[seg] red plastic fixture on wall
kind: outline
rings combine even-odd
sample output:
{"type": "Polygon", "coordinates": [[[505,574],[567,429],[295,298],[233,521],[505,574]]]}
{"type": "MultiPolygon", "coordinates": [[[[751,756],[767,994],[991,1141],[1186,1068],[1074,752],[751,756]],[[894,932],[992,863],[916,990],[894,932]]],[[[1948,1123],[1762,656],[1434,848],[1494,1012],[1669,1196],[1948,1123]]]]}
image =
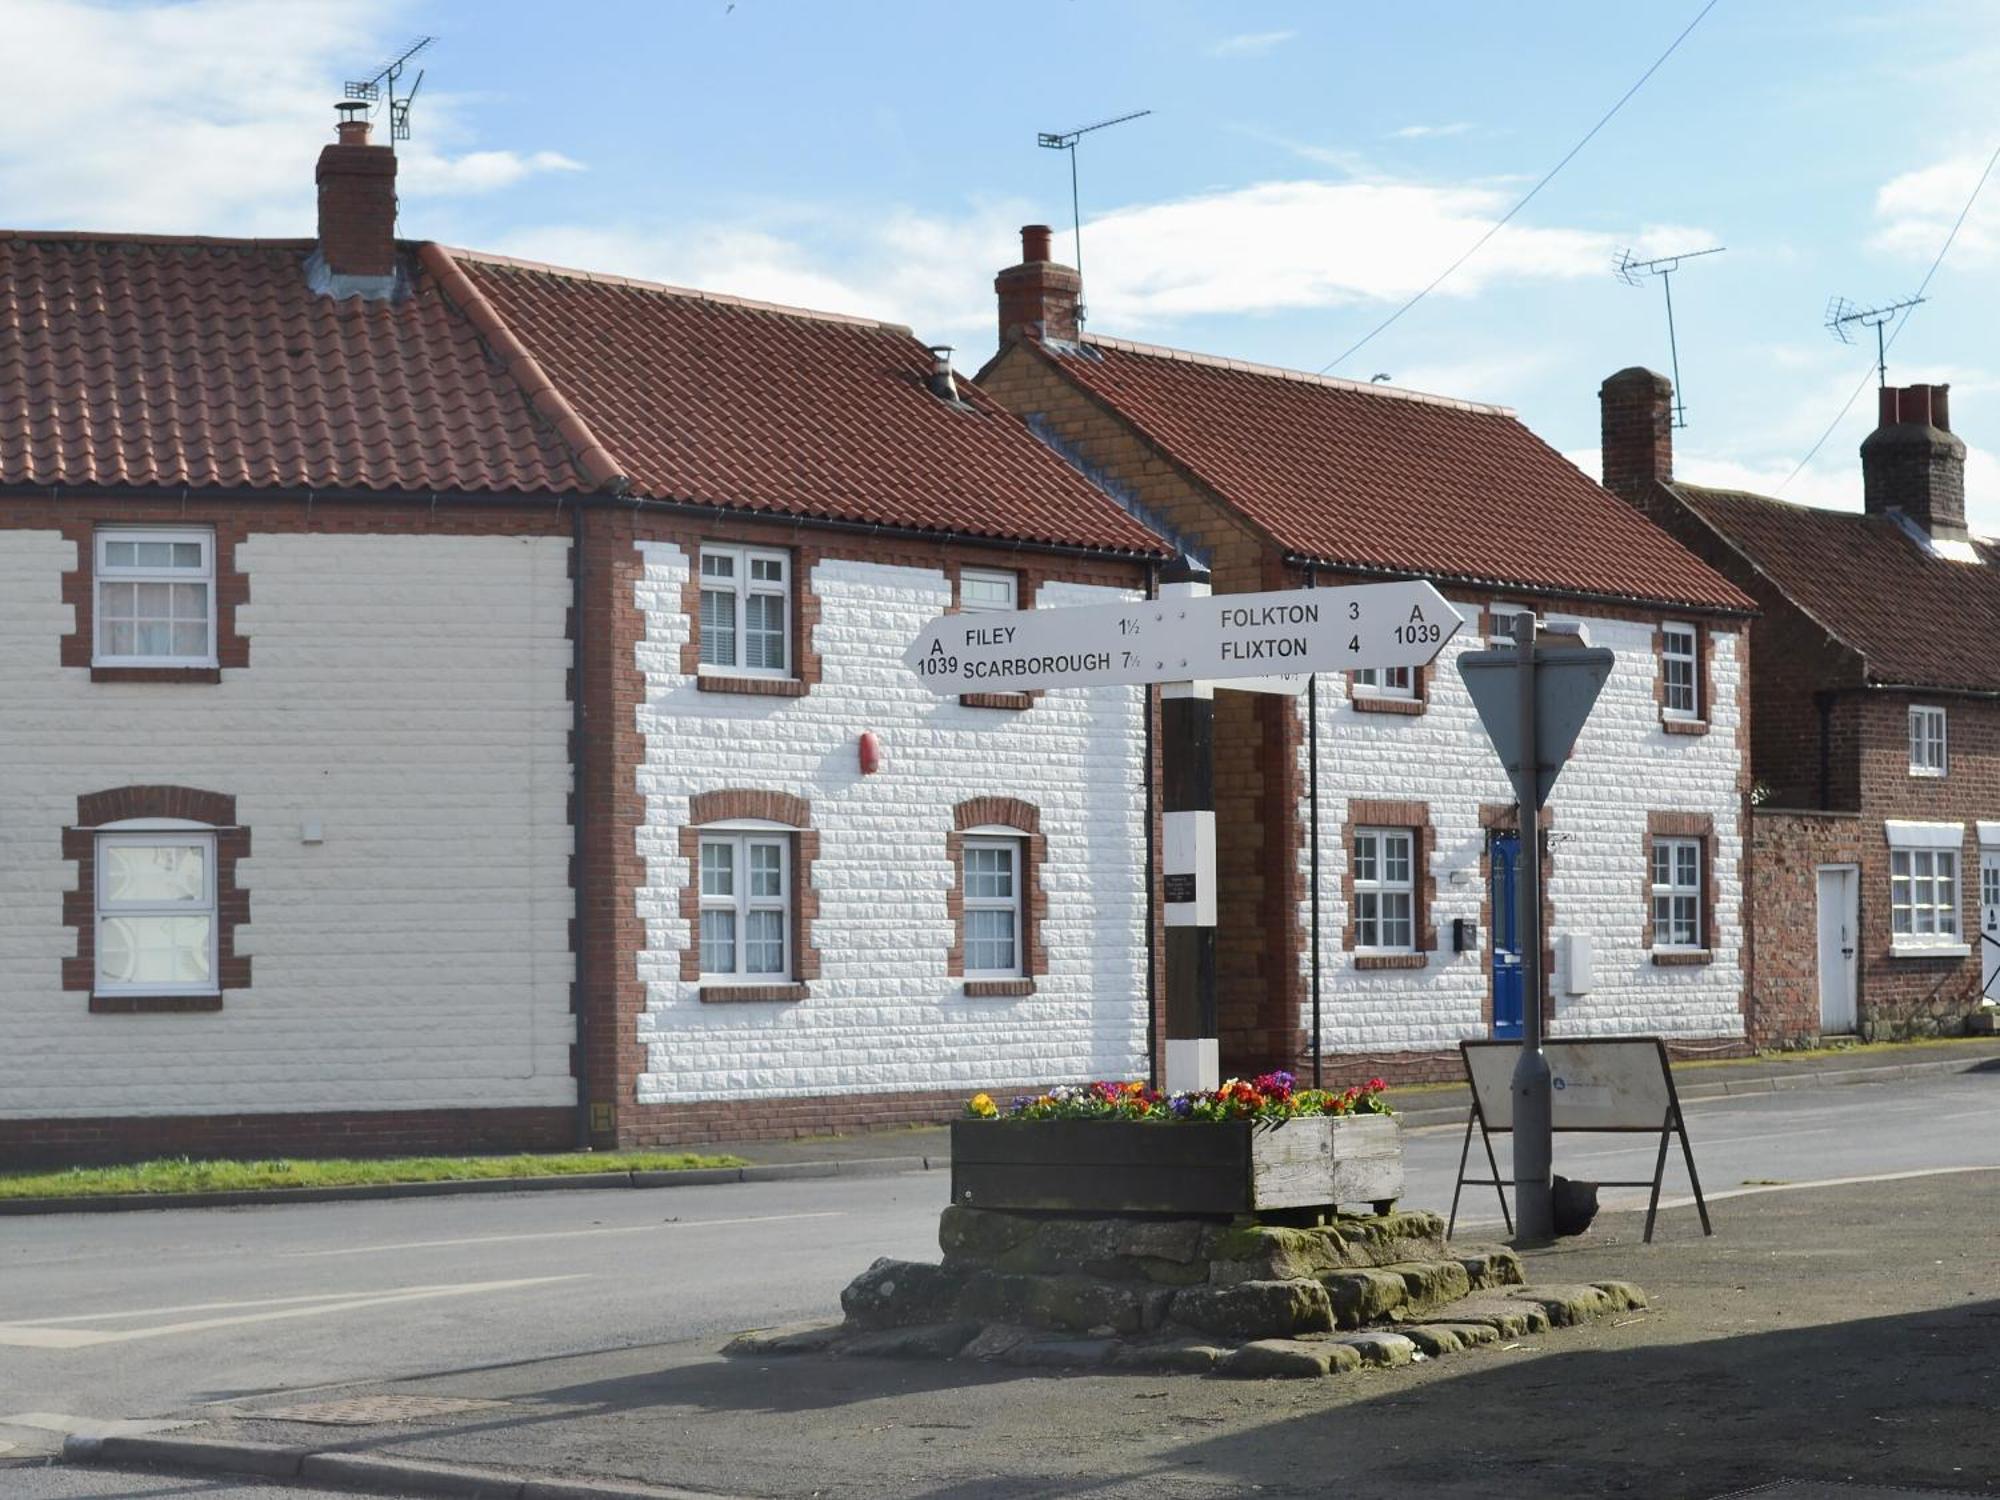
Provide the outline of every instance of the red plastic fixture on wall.
{"type": "Polygon", "coordinates": [[[882,768],[884,757],[880,740],[874,732],[870,731],[862,734],[859,741],[859,764],[862,775],[872,775],[882,768]]]}

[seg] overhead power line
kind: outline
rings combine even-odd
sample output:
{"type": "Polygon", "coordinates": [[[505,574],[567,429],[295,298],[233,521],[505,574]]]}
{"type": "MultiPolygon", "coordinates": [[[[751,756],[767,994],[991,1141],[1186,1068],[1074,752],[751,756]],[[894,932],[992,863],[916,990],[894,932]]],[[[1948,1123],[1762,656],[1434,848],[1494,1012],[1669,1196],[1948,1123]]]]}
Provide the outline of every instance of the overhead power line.
{"type": "Polygon", "coordinates": [[[1878,344],[1878,362],[1870,365],[1835,417],[1811,448],[1776,489],[1780,496],[1812,460],[1844,419],[1868,383],[1868,377],[1886,363],[1886,353],[1907,324],[1916,304],[1923,300],[1924,294],[1943,262],[2000,157],[2000,146],[1996,146],[1933,262],[1927,271],[1914,296],[1902,310],[1902,315],[1878,344]]]}
{"type": "Polygon", "coordinates": [[[1720,0],[1709,0],[1644,72],[1546,174],[1496,222],[1481,237],[1429,283],[1317,373],[1324,374],[1342,364],[1406,314],[1475,255],[1561,172],[1666,62],[1720,0]]]}

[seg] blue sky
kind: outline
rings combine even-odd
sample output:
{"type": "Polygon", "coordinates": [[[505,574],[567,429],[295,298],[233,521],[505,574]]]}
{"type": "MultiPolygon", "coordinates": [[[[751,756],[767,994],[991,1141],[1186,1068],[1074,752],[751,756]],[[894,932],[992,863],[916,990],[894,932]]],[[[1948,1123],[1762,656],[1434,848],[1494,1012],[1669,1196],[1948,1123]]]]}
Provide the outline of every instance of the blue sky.
{"type": "MultiPolygon", "coordinates": [[[[992,348],[991,273],[1017,258],[1021,222],[1070,223],[1067,164],[1034,136],[1142,107],[1154,114],[1087,139],[1081,157],[1087,290],[1094,330],[1311,370],[1327,363],[1471,243],[1594,122],[1700,9],[1700,0],[1667,4],[1233,5],[1065,0],[1001,5],[682,0],[676,3],[318,0],[0,0],[0,19],[24,56],[0,153],[0,221],[13,226],[299,235],[312,228],[311,167],[340,84],[421,33],[437,33],[403,163],[402,233],[631,275],[906,321],[975,368],[992,348]]],[[[1668,365],[1661,297],[1612,278],[1614,251],[1729,246],[1675,282],[1690,428],[1677,436],[1683,476],[1775,489],[1827,425],[1871,362],[1820,328],[1829,296],[1888,302],[1915,289],[1999,137],[2000,5],[1940,0],[1923,8],[1830,0],[1721,0],[1670,61],[1543,193],[1445,286],[1334,373],[1504,403],[1594,474],[1597,383],[1625,364],[1668,365]]],[[[1891,356],[1892,381],[1950,380],[1977,525],[2000,532],[1999,182],[1992,183],[1891,356]]],[[[1867,392],[1786,495],[1820,504],[1859,504],[1857,445],[1874,420],[1867,392]]]]}

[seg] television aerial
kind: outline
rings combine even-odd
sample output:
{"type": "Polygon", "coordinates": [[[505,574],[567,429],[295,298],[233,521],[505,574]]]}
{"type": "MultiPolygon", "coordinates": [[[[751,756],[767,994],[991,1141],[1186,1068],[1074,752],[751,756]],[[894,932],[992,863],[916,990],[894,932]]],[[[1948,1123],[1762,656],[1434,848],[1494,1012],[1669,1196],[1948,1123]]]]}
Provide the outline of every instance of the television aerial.
{"type": "Polygon", "coordinates": [[[1620,250],[1615,270],[1618,279],[1628,286],[1639,287],[1646,276],[1658,276],[1664,291],[1673,380],[1672,426],[1678,429],[1687,427],[1685,406],[1682,400],[1682,385],[1678,362],[1677,341],[1671,293],[1671,276],[1685,261],[1722,252],[1726,247],[1717,246],[1644,260],[1635,259],[1630,249],[1620,250]]]}

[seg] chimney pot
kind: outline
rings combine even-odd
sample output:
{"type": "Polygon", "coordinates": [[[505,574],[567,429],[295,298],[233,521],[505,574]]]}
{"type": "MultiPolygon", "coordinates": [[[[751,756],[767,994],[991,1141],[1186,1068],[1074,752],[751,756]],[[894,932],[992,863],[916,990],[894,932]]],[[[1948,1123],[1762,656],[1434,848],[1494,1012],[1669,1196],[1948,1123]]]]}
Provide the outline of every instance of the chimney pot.
{"type": "Polygon", "coordinates": [[[1048,262],[1051,258],[1051,227],[1046,225],[1033,224],[1024,226],[1021,231],[1023,251],[1022,258],[1024,263],[1048,262]]]}

